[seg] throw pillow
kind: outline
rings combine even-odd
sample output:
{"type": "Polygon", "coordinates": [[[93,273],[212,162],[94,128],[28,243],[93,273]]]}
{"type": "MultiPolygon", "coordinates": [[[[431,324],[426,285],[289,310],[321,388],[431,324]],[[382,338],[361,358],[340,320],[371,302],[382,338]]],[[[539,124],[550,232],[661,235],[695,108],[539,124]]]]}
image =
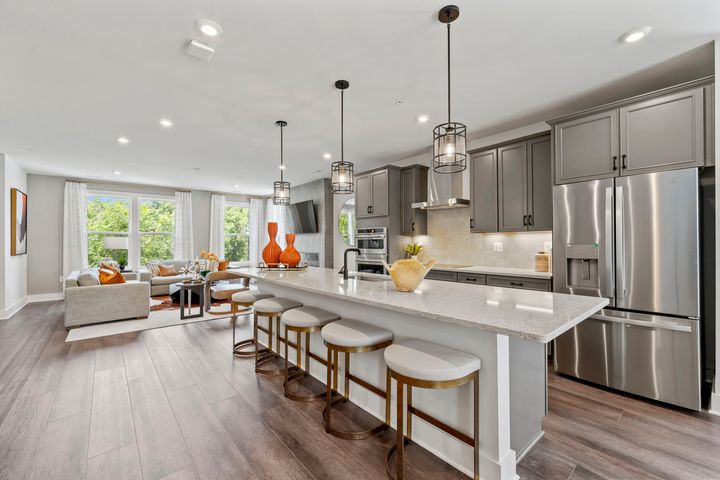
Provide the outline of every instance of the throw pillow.
{"type": "Polygon", "coordinates": [[[156,263],[152,263],[147,265],[147,267],[153,277],[156,276],[160,276],[160,272],[159,265],[156,263]]]}
{"type": "Polygon", "coordinates": [[[227,260],[223,259],[225,260],[220,260],[218,266],[218,271],[223,271],[228,269],[230,264],[230,260],[227,260]]]}
{"type": "Polygon", "coordinates": [[[127,283],[124,277],[117,268],[106,268],[104,267],[99,269],[99,280],[101,285],[116,284],[127,283]]]}
{"type": "Polygon", "coordinates": [[[100,285],[99,277],[97,269],[85,269],[78,275],[77,282],[78,286],[93,286],[100,285]]]}
{"type": "Polygon", "coordinates": [[[158,266],[160,273],[161,276],[172,276],[179,275],[179,272],[175,266],[173,265],[163,266],[165,265],[160,265],[158,266]]]}

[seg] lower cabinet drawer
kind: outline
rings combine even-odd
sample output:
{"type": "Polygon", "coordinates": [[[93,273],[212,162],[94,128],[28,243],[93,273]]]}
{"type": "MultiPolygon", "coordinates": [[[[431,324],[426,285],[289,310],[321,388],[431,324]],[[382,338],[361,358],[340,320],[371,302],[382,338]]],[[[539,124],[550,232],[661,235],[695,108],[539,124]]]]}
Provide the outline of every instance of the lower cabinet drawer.
{"type": "Polygon", "coordinates": [[[486,284],[486,274],[462,273],[458,273],[457,281],[463,283],[468,283],[482,285],[486,284]]]}
{"type": "Polygon", "coordinates": [[[432,270],[427,273],[425,278],[433,280],[438,280],[452,282],[457,282],[458,275],[456,272],[437,270],[432,270]]]}
{"type": "Polygon", "coordinates": [[[494,286],[532,290],[545,291],[551,291],[551,281],[549,280],[523,277],[509,277],[505,276],[487,275],[487,285],[494,286]]]}

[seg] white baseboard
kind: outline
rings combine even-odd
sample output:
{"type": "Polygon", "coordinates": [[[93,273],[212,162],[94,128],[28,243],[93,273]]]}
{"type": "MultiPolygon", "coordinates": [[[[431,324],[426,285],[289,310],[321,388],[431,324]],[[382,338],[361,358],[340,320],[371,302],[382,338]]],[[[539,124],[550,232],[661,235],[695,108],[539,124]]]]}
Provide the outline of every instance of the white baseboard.
{"type": "Polygon", "coordinates": [[[708,412],[714,415],[720,416],[720,393],[716,392],[716,384],[714,380],[713,385],[713,389],[711,393],[708,412]]]}
{"type": "Polygon", "coordinates": [[[27,296],[24,296],[11,306],[0,311],[0,320],[8,319],[22,309],[27,303],[27,296]]]}
{"type": "Polygon", "coordinates": [[[31,303],[40,302],[50,301],[63,300],[64,298],[64,292],[54,292],[56,293],[35,294],[27,296],[27,303],[31,303]]]}

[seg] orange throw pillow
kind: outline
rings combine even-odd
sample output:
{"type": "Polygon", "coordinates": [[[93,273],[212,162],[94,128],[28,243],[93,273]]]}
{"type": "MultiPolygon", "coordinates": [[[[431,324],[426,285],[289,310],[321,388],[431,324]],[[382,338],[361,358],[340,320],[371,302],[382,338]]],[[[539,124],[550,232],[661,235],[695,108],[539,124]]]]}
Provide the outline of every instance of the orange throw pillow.
{"type": "Polygon", "coordinates": [[[223,271],[228,269],[230,264],[230,260],[221,260],[218,265],[218,271],[223,271]]]}
{"type": "Polygon", "coordinates": [[[179,274],[179,273],[175,266],[169,265],[171,266],[167,266],[159,265],[158,267],[160,272],[160,276],[174,276],[179,274]]]}
{"type": "Polygon", "coordinates": [[[104,267],[99,269],[99,280],[101,285],[115,284],[119,284],[126,283],[125,279],[118,269],[114,268],[108,268],[104,267]]]}

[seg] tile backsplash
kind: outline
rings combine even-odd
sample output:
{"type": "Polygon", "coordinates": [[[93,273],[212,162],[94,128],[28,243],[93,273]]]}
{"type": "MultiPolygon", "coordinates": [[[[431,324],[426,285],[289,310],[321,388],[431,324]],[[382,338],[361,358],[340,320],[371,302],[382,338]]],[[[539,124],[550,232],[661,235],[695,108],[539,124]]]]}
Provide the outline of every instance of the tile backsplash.
{"type": "Polygon", "coordinates": [[[551,232],[498,233],[484,234],[469,233],[470,208],[451,209],[428,211],[428,236],[416,236],[414,240],[425,246],[425,255],[436,259],[441,263],[464,264],[482,266],[494,266],[534,269],[535,254],[544,249],[545,244],[552,241],[551,232]],[[502,242],[502,251],[494,251],[493,247],[496,242],[502,242]]]}

